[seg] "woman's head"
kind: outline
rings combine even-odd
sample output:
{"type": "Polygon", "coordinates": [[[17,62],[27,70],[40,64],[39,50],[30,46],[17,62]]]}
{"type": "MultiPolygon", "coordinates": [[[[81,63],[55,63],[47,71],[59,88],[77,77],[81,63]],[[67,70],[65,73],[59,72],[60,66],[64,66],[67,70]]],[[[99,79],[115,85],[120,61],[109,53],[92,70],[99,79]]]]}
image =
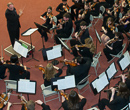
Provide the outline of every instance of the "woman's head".
{"type": "Polygon", "coordinates": [[[113,25],[113,18],[109,17],[107,20],[107,24],[111,25],[112,23],[113,25]]]}

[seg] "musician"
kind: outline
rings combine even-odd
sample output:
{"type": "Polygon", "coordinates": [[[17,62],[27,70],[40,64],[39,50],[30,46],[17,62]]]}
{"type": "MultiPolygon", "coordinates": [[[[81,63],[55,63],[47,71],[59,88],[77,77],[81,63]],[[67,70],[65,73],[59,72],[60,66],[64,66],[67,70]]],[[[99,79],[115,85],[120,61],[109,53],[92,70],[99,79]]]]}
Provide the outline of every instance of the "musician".
{"type": "Polygon", "coordinates": [[[126,85],[126,84],[121,82],[118,87],[119,87],[119,89],[116,93],[116,89],[112,87],[110,88],[111,90],[111,96],[109,100],[107,99],[101,99],[101,100],[98,105],[98,106],[100,110],[104,110],[106,105],[110,110],[120,110],[121,109],[128,104],[129,100],[129,91],[126,85]]]}
{"type": "Polygon", "coordinates": [[[107,42],[105,44],[106,48],[103,49],[103,51],[106,57],[108,62],[112,59],[112,56],[109,54],[114,54],[115,55],[119,53],[122,49],[123,39],[124,39],[123,35],[119,32],[116,32],[115,35],[115,37],[107,42]]]}
{"type": "Polygon", "coordinates": [[[19,33],[20,25],[19,18],[22,14],[23,13],[22,10],[19,10],[19,14],[17,14],[16,9],[15,10],[14,6],[12,2],[9,2],[7,5],[7,9],[5,13],[5,16],[7,20],[7,27],[10,39],[12,46],[13,48],[15,40],[15,39],[19,40],[19,33]]]}
{"type": "MultiPolygon", "coordinates": [[[[91,65],[91,59],[87,57],[83,57],[79,56],[75,58],[74,61],[77,65],[78,66],[73,66],[75,67],[68,65],[67,64],[67,68],[66,75],[74,75],[75,77],[76,86],[82,79],[83,79],[88,75],[91,65]]],[[[65,60],[66,62],[66,59],[65,60]]]]}
{"type": "Polygon", "coordinates": [[[62,96],[62,106],[64,109],[65,110],[83,110],[84,105],[85,107],[86,102],[86,98],[76,92],[77,91],[72,90],[71,92],[70,90],[70,93],[68,97],[68,100],[64,100],[66,99],[62,96]]]}
{"type": "Polygon", "coordinates": [[[130,28],[130,10],[128,10],[127,14],[125,16],[124,15],[122,19],[120,19],[120,21],[122,25],[117,26],[119,32],[125,33],[124,32],[124,31],[127,32],[129,32],[130,28]]]}
{"type": "Polygon", "coordinates": [[[77,30],[79,31],[75,33],[75,35],[76,39],[74,39],[70,40],[70,44],[72,48],[71,47],[72,51],[72,53],[76,58],[78,56],[77,49],[73,46],[78,45],[86,44],[85,43],[85,39],[88,38],[89,38],[89,32],[87,28],[87,23],[84,21],[83,20],[80,24],[80,30],[77,30]]]}
{"type": "Polygon", "coordinates": [[[30,72],[28,71],[27,70],[26,66],[23,67],[19,65],[18,56],[16,55],[12,55],[10,58],[11,64],[4,64],[4,67],[8,68],[10,73],[9,76],[9,80],[13,80],[26,79],[24,78],[29,79],[30,79],[30,72]]]}
{"type": "Polygon", "coordinates": [[[100,7],[99,0],[93,0],[92,5],[91,3],[90,9],[90,11],[91,9],[90,14],[94,16],[98,16],[99,14],[100,7]]]}
{"type": "Polygon", "coordinates": [[[52,63],[48,63],[45,69],[45,71],[43,75],[44,83],[45,86],[48,86],[51,85],[51,78],[59,77],[62,74],[62,69],[61,69],[55,66],[52,63]],[[58,71],[58,73],[56,73],[56,70],[58,71]],[[57,69],[55,70],[55,69],[57,69]]]}
{"type": "Polygon", "coordinates": [[[63,16],[66,12],[69,13],[71,13],[69,11],[69,7],[67,3],[67,0],[62,0],[62,3],[61,3],[57,6],[56,11],[60,13],[57,15],[56,16],[58,20],[63,18],[63,16]]]}
{"type": "Polygon", "coordinates": [[[89,4],[88,3],[84,5],[84,10],[80,12],[78,16],[79,20],[76,20],[75,22],[76,28],[75,32],[77,32],[78,31],[80,27],[80,23],[81,21],[85,21],[87,23],[87,27],[90,23],[90,15],[89,4]]]}
{"type": "Polygon", "coordinates": [[[103,22],[102,29],[104,33],[104,34],[101,35],[101,39],[103,44],[104,44],[109,40],[113,38],[114,38],[115,34],[114,36],[115,30],[115,28],[113,20],[110,16],[108,19],[107,17],[107,22],[105,19],[103,22]]]}
{"type": "MultiPolygon", "coordinates": [[[[43,24],[42,25],[47,27],[48,29],[52,28],[54,21],[53,20],[52,7],[50,6],[48,7],[46,12],[39,17],[44,20],[45,21],[47,21],[43,24]]],[[[40,29],[38,29],[38,30],[41,35],[41,37],[44,37],[46,42],[47,42],[48,38],[48,36],[46,32],[40,29]]]]}
{"type": "Polygon", "coordinates": [[[3,60],[1,56],[0,61],[0,79],[3,79],[7,77],[6,75],[5,77],[6,67],[3,66],[4,61],[3,60]]]}
{"type": "Polygon", "coordinates": [[[78,45],[75,45],[75,47],[76,47],[77,51],[79,51],[80,55],[83,57],[87,57],[90,58],[93,61],[93,55],[95,54],[96,49],[94,44],[91,38],[87,38],[85,39],[85,44],[83,45],[83,48],[82,48],[82,45],[80,45],[78,46],[78,45]],[[80,46],[81,46],[81,47],[80,46]],[[80,49],[81,48],[81,49],[80,49]]]}
{"type": "Polygon", "coordinates": [[[67,13],[66,12],[63,16],[63,20],[61,24],[60,22],[59,25],[58,23],[59,29],[56,30],[57,35],[56,33],[55,38],[57,44],[60,44],[60,42],[58,38],[58,37],[61,38],[67,38],[71,35],[72,31],[73,23],[72,24],[72,19],[71,19],[69,14],[67,13]]]}
{"type": "Polygon", "coordinates": [[[122,2],[123,14],[124,16],[130,8],[130,0],[125,0],[122,2]]]}

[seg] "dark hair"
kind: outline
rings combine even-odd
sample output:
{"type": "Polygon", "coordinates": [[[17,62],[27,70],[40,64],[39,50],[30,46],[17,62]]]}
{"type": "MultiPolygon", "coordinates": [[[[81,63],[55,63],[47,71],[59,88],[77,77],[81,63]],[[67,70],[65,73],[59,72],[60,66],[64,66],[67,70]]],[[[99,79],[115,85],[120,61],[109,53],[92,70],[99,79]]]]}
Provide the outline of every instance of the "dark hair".
{"type": "Polygon", "coordinates": [[[121,32],[115,32],[115,36],[118,36],[120,40],[121,39],[125,39],[124,38],[121,32]]]}
{"type": "Polygon", "coordinates": [[[27,105],[27,110],[35,110],[35,105],[34,101],[31,100],[27,102],[26,107],[27,105]]]}
{"type": "Polygon", "coordinates": [[[63,17],[70,18],[70,14],[69,13],[65,13],[63,16],[63,17]]]}
{"type": "Polygon", "coordinates": [[[10,58],[11,63],[18,63],[18,56],[16,55],[12,55],[10,58]]]}
{"type": "Polygon", "coordinates": [[[84,21],[83,20],[80,24],[80,26],[86,26],[88,24],[84,21]]]}
{"type": "Polygon", "coordinates": [[[52,7],[50,6],[48,6],[47,11],[48,9],[52,10],[52,7]]]}
{"type": "Polygon", "coordinates": [[[119,92],[118,90],[117,96],[121,96],[122,98],[126,98],[126,100],[129,96],[130,95],[129,90],[127,87],[126,83],[120,82],[119,85],[119,92]]]}
{"type": "Polygon", "coordinates": [[[77,63],[82,64],[83,64],[83,57],[79,56],[75,59],[77,59],[77,63]]]}
{"type": "Polygon", "coordinates": [[[116,0],[115,2],[118,6],[119,4],[119,0],[116,0]]]}
{"type": "Polygon", "coordinates": [[[79,110],[79,103],[80,99],[76,91],[72,90],[69,95],[68,104],[69,110],[79,110]]]}
{"type": "Polygon", "coordinates": [[[63,2],[68,0],[62,0],[63,2]]]}

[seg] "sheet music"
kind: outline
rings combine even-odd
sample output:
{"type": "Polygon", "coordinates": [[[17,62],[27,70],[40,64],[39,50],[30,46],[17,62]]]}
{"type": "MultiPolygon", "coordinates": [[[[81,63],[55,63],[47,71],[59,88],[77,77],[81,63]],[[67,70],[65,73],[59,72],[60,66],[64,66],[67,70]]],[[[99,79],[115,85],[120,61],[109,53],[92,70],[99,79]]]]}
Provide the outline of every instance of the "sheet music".
{"type": "Polygon", "coordinates": [[[53,46],[53,49],[57,48],[58,49],[61,51],[62,51],[61,44],[55,46],[53,46]]]}
{"type": "Polygon", "coordinates": [[[37,30],[39,29],[37,28],[32,28],[34,29],[29,29],[28,31],[23,34],[23,36],[29,36],[30,35],[37,30]]]}
{"type": "Polygon", "coordinates": [[[107,74],[109,79],[110,80],[114,75],[117,71],[116,68],[115,63],[113,62],[106,71],[107,74]]]}
{"type": "Polygon", "coordinates": [[[124,56],[119,62],[120,65],[122,70],[124,70],[130,63],[130,56],[128,51],[124,53],[124,56]]]}
{"type": "Polygon", "coordinates": [[[23,81],[18,81],[18,92],[27,93],[35,93],[36,85],[36,83],[35,82],[25,81],[21,80],[23,81]]]}
{"type": "Polygon", "coordinates": [[[27,57],[28,49],[22,46],[19,42],[15,41],[14,48],[13,49],[22,56],[26,58],[27,57]]]}

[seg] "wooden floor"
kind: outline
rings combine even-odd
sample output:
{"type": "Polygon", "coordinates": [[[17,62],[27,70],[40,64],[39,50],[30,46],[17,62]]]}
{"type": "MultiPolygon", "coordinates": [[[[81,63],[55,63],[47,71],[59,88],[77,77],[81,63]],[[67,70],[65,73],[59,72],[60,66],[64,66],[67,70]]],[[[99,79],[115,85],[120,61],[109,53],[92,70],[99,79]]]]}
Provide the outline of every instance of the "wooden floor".
{"type": "MultiPolygon", "coordinates": [[[[45,23],[39,18],[41,14],[43,14],[46,10],[48,6],[52,6],[53,8],[53,13],[54,15],[59,14],[56,12],[56,8],[61,1],[61,0],[15,0],[10,1],[13,2],[15,7],[17,10],[22,9],[25,7],[23,14],[20,18],[21,28],[20,32],[22,33],[23,32],[29,28],[33,28],[35,27],[34,22],[36,22],[40,24],[41,24],[45,23]]],[[[45,67],[47,63],[48,62],[43,60],[42,52],[41,51],[37,51],[41,48],[42,48],[42,40],[39,33],[37,32],[35,32],[32,36],[32,43],[35,47],[34,57],[40,61],[38,62],[32,59],[31,61],[27,62],[26,61],[32,57],[30,55],[29,58],[23,59],[23,62],[25,66],[32,68],[29,70],[31,74],[31,78],[29,79],[37,81],[37,88],[36,95],[29,95],[30,100],[32,100],[34,101],[39,99],[43,101],[43,97],[41,93],[41,90],[40,85],[43,84],[44,81],[42,77],[42,72],[38,70],[38,69],[33,66],[41,64],[45,67]]],[[[5,48],[10,45],[10,41],[9,36],[7,30],[5,14],[5,12],[7,4],[10,0],[2,0],[1,2],[0,13],[1,11],[0,22],[0,27],[1,25],[0,32],[0,47],[2,44],[4,49],[5,48]]],[[[122,73],[121,72],[120,69],[116,62],[117,62],[117,58],[115,58],[112,62],[108,63],[107,64],[107,60],[103,52],[102,44],[99,43],[96,37],[95,32],[96,31],[90,30],[89,29],[90,34],[92,37],[94,41],[95,46],[97,41],[97,52],[102,51],[101,56],[99,60],[101,66],[98,71],[98,75],[105,71],[110,64],[114,61],[118,70],[118,71],[117,75],[122,73]]],[[[87,100],[87,102],[84,108],[84,110],[88,109],[90,107],[98,102],[99,95],[97,95],[95,96],[92,91],[87,90],[86,92],[82,94],[87,100]]],[[[46,103],[50,106],[50,108],[53,110],[58,110],[58,108],[62,105],[60,104],[62,103],[57,100],[46,103]]],[[[45,42],[45,48],[52,47],[54,43],[53,37],[51,40],[51,35],[50,33],[48,42],[45,42]]],[[[96,75],[94,70],[91,66],[90,72],[89,70],[90,78],[90,82],[92,82],[96,77],[96,75]]],[[[99,20],[95,27],[101,36],[102,33],[100,33],[102,22],[102,20],[99,20]]],[[[0,83],[0,93],[5,92],[5,87],[4,80],[1,80],[0,83]]],[[[19,102],[21,101],[15,96],[11,96],[10,100],[8,100],[12,103],[19,102]]],[[[65,51],[65,57],[66,58],[71,60],[74,57],[67,51],[65,51]]],[[[19,110],[21,109],[21,105],[13,105],[10,110],[19,110]]],[[[29,43],[30,43],[30,38],[21,36],[20,39],[21,39],[29,43]]],[[[110,85],[110,87],[114,85],[114,84],[118,82],[117,78],[116,80],[111,80],[110,85]]],[[[65,76],[66,72],[66,68],[67,67],[63,68],[63,72],[61,76],[65,76]]],[[[101,93],[101,98],[106,98],[106,93],[102,92],[101,93]]],[[[9,60],[9,55],[8,57],[5,53],[3,54],[5,60],[9,60]]],[[[41,110],[42,108],[38,105],[36,103],[36,110],[41,110]]],[[[68,3],[71,7],[72,3],[71,0],[68,0],[68,3]]],[[[125,38],[124,43],[127,43],[127,39],[125,35],[124,36],[125,38]]],[[[64,58],[64,57],[61,57],[56,60],[63,60],[64,58]]],[[[60,64],[57,66],[61,68],[64,65],[60,64]]],[[[8,75],[8,71],[6,74],[8,79],[9,73],[8,75]]],[[[65,92],[69,93],[70,89],[65,92]]],[[[25,97],[28,95],[24,94],[25,97]]],[[[70,46],[69,43],[68,41],[68,45],[70,46]]],[[[6,110],[6,107],[3,109],[6,110]]],[[[76,91],[78,90],[76,89],[75,89],[76,91]]],[[[1,55],[1,50],[0,53],[1,55]]]]}

